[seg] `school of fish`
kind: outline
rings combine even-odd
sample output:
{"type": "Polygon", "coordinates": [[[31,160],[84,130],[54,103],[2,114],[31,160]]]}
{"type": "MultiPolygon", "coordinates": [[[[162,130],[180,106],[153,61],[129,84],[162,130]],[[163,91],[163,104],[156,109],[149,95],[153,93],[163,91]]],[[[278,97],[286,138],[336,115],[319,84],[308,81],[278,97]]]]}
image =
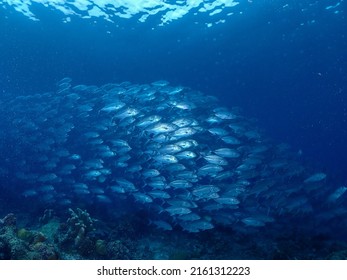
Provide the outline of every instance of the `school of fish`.
{"type": "Polygon", "coordinates": [[[295,215],[308,214],[323,201],[327,205],[334,204],[342,198],[347,190],[345,186],[333,187],[328,184],[325,173],[309,170],[301,164],[299,158],[284,144],[275,145],[255,126],[254,122],[243,117],[237,108],[225,108],[216,98],[182,86],[171,86],[167,81],[161,80],[149,84],[111,83],[100,86],[72,85],[70,77],[58,81],[56,91],[37,94],[4,98],[0,105],[2,115],[0,152],[4,158],[0,173],[0,177],[11,177],[24,201],[39,203],[52,207],[75,207],[82,203],[86,205],[104,205],[117,209],[117,201],[125,201],[128,205],[147,211],[149,222],[164,231],[179,228],[189,232],[198,232],[211,229],[219,225],[242,229],[246,227],[261,227],[279,220],[283,214],[295,215]]]}

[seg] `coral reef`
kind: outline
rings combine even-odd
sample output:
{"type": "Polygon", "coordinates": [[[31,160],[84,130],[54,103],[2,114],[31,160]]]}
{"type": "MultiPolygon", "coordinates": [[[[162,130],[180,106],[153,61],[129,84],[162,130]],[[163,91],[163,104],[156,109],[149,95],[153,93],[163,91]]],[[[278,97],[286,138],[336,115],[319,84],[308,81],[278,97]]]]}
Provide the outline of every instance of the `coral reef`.
{"type": "Polygon", "coordinates": [[[116,224],[111,228],[107,226],[103,223],[95,219],[91,218],[90,214],[85,210],[78,208],[75,210],[69,209],[69,216],[65,223],[61,223],[55,236],[55,240],[61,250],[65,252],[70,252],[70,254],[77,254],[83,258],[96,259],[126,259],[143,258],[144,254],[137,250],[137,244],[138,242],[136,234],[137,229],[133,226],[137,223],[131,223],[133,217],[128,217],[122,220],[118,220],[116,224]]]}
{"type": "Polygon", "coordinates": [[[174,230],[168,232],[164,235],[154,227],[145,226],[145,220],[138,215],[127,215],[112,217],[108,220],[104,217],[96,219],[89,214],[87,210],[78,209],[68,209],[68,215],[63,217],[53,216],[51,211],[45,211],[42,217],[48,217],[43,219],[36,218],[37,222],[32,224],[30,228],[18,226],[17,217],[13,214],[9,214],[0,220],[0,259],[41,259],[45,260],[54,259],[159,259],[293,259],[347,259],[347,243],[343,241],[336,242],[324,235],[305,236],[296,232],[287,231],[281,238],[276,239],[272,238],[274,229],[268,228],[266,232],[259,231],[258,234],[234,232],[221,228],[219,230],[193,234],[174,230]]]}
{"type": "Polygon", "coordinates": [[[56,249],[53,244],[47,244],[42,242],[38,242],[31,245],[30,244],[30,249],[32,252],[30,259],[37,260],[53,260],[58,259],[58,255],[56,249]]]}
{"type": "Polygon", "coordinates": [[[7,215],[2,219],[0,219],[0,226],[3,225],[5,227],[15,227],[16,225],[16,218],[14,214],[12,213],[11,213],[7,215]]]}
{"type": "Polygon", "coordinates": [[[83,255],[90,255],[95,249],[94,242],[89,238],[88,234],[95,230],[93,225],[94,221],[90,216],[88,212],[79,208],[75,211],[70,208],[69,207],[68,211],[70,215],[66,222],[61,224],[55,238],[55,240],[61,247],[66,248],[71,248],[74,250],[76,250],[83,255]]]}
{"type": "Polygon", "coordinates": [[[58,259],[58,254],[56,249],[53,245],[46,242],[45,236],[41,233],[36,231],[32,231],[24,229],[17,229],[16,220],[15,215],[11,213],[7,215],[2,219],[0,221],[0,259],[16,260],[35,259],[40,259],[44,260],[53,259],[58,259]]]}
{"type": "Polygon", "coordinates": [[[98,239],[95,244],[96,255],[97,254],[101,256],[107,256],[108,252],[107,251],[107,242],[103,240],[99,239],[98,239]]]}
{"type": "Polygon", "coordinates": [[[45,209],[44,212],[43,216],[39,218],[40,223],[45,224],[46,224],[51,220],[54,218],[54,210],[52,209],[45,209]]]}
{"type": "Polygon", "coordinates": [[[332,253],[329,255],[328,255],[327,259],[330,260],[347,260],[347,250],[340,250],[342,251],[337,251],[332,253]]]}

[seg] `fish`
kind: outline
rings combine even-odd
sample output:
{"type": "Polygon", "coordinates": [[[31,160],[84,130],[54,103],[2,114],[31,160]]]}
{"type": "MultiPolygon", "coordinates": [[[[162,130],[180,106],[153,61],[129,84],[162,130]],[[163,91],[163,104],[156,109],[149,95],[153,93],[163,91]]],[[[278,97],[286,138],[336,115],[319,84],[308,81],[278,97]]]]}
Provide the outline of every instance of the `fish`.
{"type": "Polygon", "coordinates": [[[165,133],[169,133],[175,131],[177,127],[176,125],[169,123],[155,123],[155,124],[148,127],[144,130],[155,135],[158,134],[165,133]]]}
{"type": "Polygon", "coordinates": [[[244,223],[246,226],[257,227],[261,227],[265,226],[265,223],[263,221],[259,220],[256,218],[250,217],[246,217],[241,220],[243,224],[244,223]]]}
{"type": "Polygon", "coordinates": [[[228,165],[228,161],[222,157],[217,155],[207,155],[202,157],[209,163],[215,165],[219,165],[223,166],[228,165]]]}
{"type": "Polygon", "coordinates": [[[171,226],[168,222],[161,220],[153,220],[155,221],[151,221],[150,224],[154,224],[158,229],[166,231],[170,231],[173,230],[172,224],[171,226]]]}
{"type": "Polygon", "coordinates": [[[153,125],[157,123],[161,120],[162,117],[158,115],[152,115],[141,119],[135,124],[136,126],[141,128],[145,128],[151,125],[153,125]]]}
{"type": "Polygon", "coordinates": [[[175,156],[168,154],[164,154],[162,155],[155,156],[153,159],[158,163],[161,164],[168,164],[177,163],[178,161],[178,160],[175,156]]]}
{"type": "Polygon", "coordinates": [[[227,144],[236,145],[240,145],[241,143],[241,141],[235,137],[233,136],[228,135],[226,136],[221,137],[221,140],[225,142],[227,144]]]}
{"type": "Polygon", "coordinates": [[[175,206],[171,206],[166,208],[165,207],[165,211],[169,213],[169,214],[174,216],[175,215],[183,215],[188,214],[192,212],[191,209],[185,207],[175,206]]]}
{"type": "Polygon", "coordinates": [[[189,151],[188,150],[180,152],[174,156],[176,156],[176,158],[181,159],[193,159],[197,157],[197,154],[192,151],[189,151]]]}
{"type": "Polygon", "coordinates": [[[175,180],[169,183],[168,186],[170,186],[170,187],[175,189],[179,189],[183,188],[184,189],[191,188],[192,186],[193,185],[189,182],[185,180],[181,179],[179,180],[175,180]]]}
{"type": "Polygon", "coordinates": [[[173,138],[176,139],[180,139],[193,136],[194,134],[198,132],[196,129],[197,128],[189,127],[183,127],[176,130],[172,133],[173,138]]]}
{"type": "Polygon", "coordinates": [[[218,164],[214,164],[210,163],[203,166],[198,169],[198,174],[202,176],[211,176],[211,177],[215,176],[220,172],[224,170],[222,166],[218,164]]]}
{"type": "Polygon", "coordinates": [[[164,191],[160,190],[151,190],[153,191],[148,191],[147,194],[151,196],[153,198],[157,198],[166,199],[171,198],[171,195],[168,193],[164,191]]]}
{"type": "Polygon", "coordinates": [[[341,197],[342,197],[347,190],[347,187],[346,186],[342,186],[338,188],[333,192],[333,193],[329,195],[327,201],[331,203],[335,202],[341,197]]]}
{"type": "Polygon", "coordinates": [[[113,102],[104,106],[104,107],[100,109],[100,111],[108,113],[115,112],[123,108],[126,104],[123,102],[119,101],[117,102],[113,102]]]}
{"type": "Polygon", "coordinates": [[[221,197],[213,199],[218,203],[220,204],[235,205],[239,204],[240,202],[237,198],[233,197],[221,197]]]}
{"type": "Polygon", "coordinates": [[[136,116],[138,113],[139,115],[139,110],[135,108],[128,107],[124,109],[123,109],[112,116],[117,119],[124,120],[126,118],[136,116]]]}
{"type": "Polygon", "coordinates": [[[325,173],[319,172],[320,173],[316,173],[312,175],[304,180],[304,183],[314,183],[324,181],[322,180],[326,179],[327,175],[325,173]]]}
{"type": "Polygon", "coordinates": [[[160,175],[160,171],[159,171],[156,169],[145,169],[147,170],[143,170],[141,173],[144,178],[147,178],[156,177],[160,175]]]}
{"type": "Polygon", "coordinates": [[[144,193],[138,192],[133,192],[132,195],[135,199],[137,201],[143,203],[149,203],[153,202],[153,199],[148,195],[144,193]]]}
{"type": "Polygon", "coordinates": [[[199,185],[201,186],[194,187],[192,191],[192,194],[197,197],[200,198],[216,198],[220,196],[215,197],[217,196],[216,195],[220,190],[220,188],[212,185],[199,185]]]}
{"type": "Polygon", "coordinates": [[[175,154],[181,151],[183,149],[179,146],[174,144],[170,144],[166,145],[159,149],[159,153],[164,154],[175,154]]]}
{"type": "Polygon", "coordinates": [[[214,135],[222,137],[222,136],[226,136],[230,133],[229,132],[222,128],[215,127],[213,128],[208,129],[209,132],[214,135]]]}
{"type": "Polygon", "coordinates": [[[191,233],[195,233],[206,230],[213,229],[214,227],[214,225],[208,221],[203,220],[199,219],[201,220],[190,221],[186,222],[188,221],[181,222],[180,225],[183,229],[191,233]]]}
{"type": "Polygon", "coordinates": [[[239,152],[233,149],[227,148],[220,148],[213,151],[216,155],[217,155],[223,158],[238,158],[242,155],[239,152]]]}

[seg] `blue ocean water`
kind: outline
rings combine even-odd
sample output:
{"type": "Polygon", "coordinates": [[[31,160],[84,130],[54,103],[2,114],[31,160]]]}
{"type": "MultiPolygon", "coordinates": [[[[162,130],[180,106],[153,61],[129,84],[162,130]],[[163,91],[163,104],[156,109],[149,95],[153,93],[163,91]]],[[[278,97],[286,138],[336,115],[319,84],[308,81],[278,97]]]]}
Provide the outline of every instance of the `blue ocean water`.
{"type": "MultiPolygon", "coordinates": [[[[310,169],[325,173],[334,189],[347,183],[347,136],[346,61],[347,49],[345,4],[344,0],[302,1],[241,0],[231,6],[232,1],[196,1],[196,6],[187,1],[164,1],[169,6],[155,12],[155,8],[165,4],[155,1],[151,8],[145,6],[138,10],[132,1],[125,1],[124,7],[119,8],[120,15],[112,14],[110,10],[104,13],[96,12],[88,14],[90,3],[83,8],[71,1],[69,9],[54,1],[47,8],[38,1],[32,1],[28,11],[19,1],[0,1],[0,86],[3,104],[20,95],[32,95],[56,90],[56,83],[65,77],[71,77],[73,86],[82,84],[101,86],[108,83],[120,83],[126,81],[136,84],[146,84],[160,80],[168,80],[171,85],[187,87],[216,97],[228,108],[239,107],[243,116],[253,120],[274,143],[288,143],[294,155],[310,169]]],[[[13,179],[16,169],[15,157],[10,151],[15,148],[15,143],[8,143],[5,137],[1,137],[1,151],[5,172],[2,188],[4,206],[0,213],[17,212],[18,216],[27,202],[21,195],[15,196],[8,184],[20,184],[13,179]]],[[[273,258],[274,256],[255,254],[243,255],[239,253],[214,255],[201,252],[191,255],[182,252],[182,258],[273,258]]],[[[324,252],[315,256],[290,252],[289,258],[324,258],[334,250],[324,252]]],[[[276,226],[268,226],[272,229],[264,240],[271,240],[272,232],[277,230],[276,226]]],[[[223,240],[224,229],[212,234],[223,240]]],[[[344,215],[344,209],[339,203],[339,215],[344,215]]],[[[1,124],[2,130],[12,130],[5,124],[1,124]]],[[[88,211],[98,213],[98,205],[88,211]]],[[[40,211],[46,209],[45,205],[39,205],[40,211]]],[[[171,234],[178,239],[181,233],[171,234]]],[[[205,231],[198,237],[204,239],[205,231]]],[[[128,208],[123,205],[120,212],[128,208]]],[[[96,6],[102,7],[96,0],[96,6]]],[[[298,245],[298,251],[304,249],[298,245]]]]}

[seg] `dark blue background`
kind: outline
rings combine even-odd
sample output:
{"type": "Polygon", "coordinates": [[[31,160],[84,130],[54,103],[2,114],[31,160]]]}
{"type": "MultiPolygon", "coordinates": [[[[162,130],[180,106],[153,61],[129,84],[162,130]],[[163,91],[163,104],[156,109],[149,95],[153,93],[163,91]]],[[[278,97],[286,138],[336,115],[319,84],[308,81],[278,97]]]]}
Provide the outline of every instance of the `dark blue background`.
{"type": "Polygon", "coordinates": [[[188,86],[219,97],[226,105],[242,107],[244,115],[258,120],[258,126],[264,128],[267,134],[277,142],[288,142],[295,151],[301,151],[304,160],[326,172],[338,183],[347,183],[347,114],[346,86],[347,22],[343,11],[337,14],[324,8],[332,1],[292,1],[288,7],[283,8],[285,1],[255,1],[232,8],[235,14],[229,17],[222,13],[214,17],[227,18],[226,23],[207,28],[204,23],[210,20],[207,15],[189,15],[162,27],[156,27],[160,18],[151,18],[145,23],[140,23],[135,20],[119,20],[114,24],[102,21],[84,20],[73,18],[71,23],[63,24],[60,14],[34,7],[41,20],[37,22],[31,21],[11,8],[0,10],[0,90],[16,95],[48,91],[53,89],[55,82],[66,76],[72,77],[74,84],[101,84],[109,82],[119,82],[127,80],[136,83],[147,83],[160,79],[166,79],[174,85],[188,86]]]}

